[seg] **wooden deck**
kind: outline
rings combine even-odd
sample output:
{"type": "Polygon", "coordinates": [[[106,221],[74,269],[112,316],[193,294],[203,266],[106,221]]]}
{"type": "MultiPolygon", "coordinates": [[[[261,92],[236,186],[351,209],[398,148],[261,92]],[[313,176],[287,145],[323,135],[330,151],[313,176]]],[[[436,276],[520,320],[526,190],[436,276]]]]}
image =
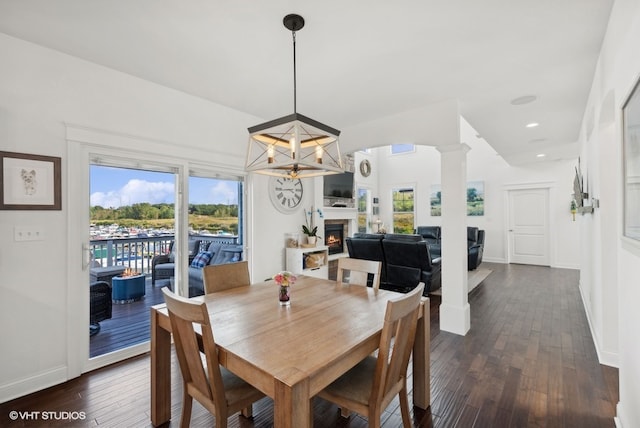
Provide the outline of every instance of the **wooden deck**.
{"type": "MultiPolygon", "coordinates": [[[[533,266],[482,263],[484,267],[493,271],[469,296],[471,308],[471,330],[464,337],[439,330],[439,296],[431,298],[431,407],[427,412],[412,408],[413,427],[555,427],[614,428],[615,407],[618,400],[618,370],[599,364],[578,288],[579,271],[533,266]]],[[[48,420],[46,426],[71,426],[138,427],[149,426],[150,395],[149,390],[150,362],[147,354],[87,373],[68,382],[0,405],[0,426],[21,427],[37,427],[46,425],[42,420],[9,420],[10,411],[84,412],[82,421],[48,420]]],[[[318,428],[341,427],[359,428],[368,426],[365,419],[355,415],[348,419],[342,419],[336,406],[319,399],[314,399],[314,425],[318,428]]],[[[251,421],[238,415],[229,417],[229,426],[237,428],[269,428],[273,421],[273,403],[267,397],[254,405],[254,417],[251,421]]],[[[167,426],[178,426],[181,407],[182,389],[177,362],[173,354],[172,399],[172,422],[167,426]]],[[[402,425],[397,399],[383,413],[382,428],[396,428],[402,425]]],[[[201,405],[194,403],[191,426],[215,426],[214,418],[201,405]]]]}
{"type": "Polygon", "coordinates": [[[145,296],[140,300],[135,302],[122,304],[113,304],[111,319],[100,322],[100,332],[94,336],[90,337],[90,358],[94,357],[142,343],[150,340],[150,306],[165,302],[161,291],[162,287],[169,285],[169,280],[158,280],[155,287],[151,285],[151,278],[147,277],[146,282],[145,296]]]}

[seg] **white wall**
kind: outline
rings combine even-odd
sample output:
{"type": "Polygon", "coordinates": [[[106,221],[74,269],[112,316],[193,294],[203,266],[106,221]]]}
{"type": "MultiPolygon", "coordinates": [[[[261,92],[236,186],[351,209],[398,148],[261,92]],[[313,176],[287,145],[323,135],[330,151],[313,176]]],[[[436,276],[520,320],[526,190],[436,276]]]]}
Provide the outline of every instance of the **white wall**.
{"type": "Polygon", "coordinates": [[[640,57],[637,53],[640,36],[640,3],[635,0],[617,0],[614,5],[585,113],[580,138],[583,172],[589,181],[591,194],[600,200],[600,207],[592,216],[585,216],[580,225],[580,235],[584,238],[581,259],[581,291],[601,360],[619,365],[620,399],[617,410],[617,425],[626,428],[640,426],[640,343],[638,336],[640,313],[637,308],[640,297],[640,244],[622,237],[622,135],[621,106],[640,75],[640,57]]]}
{"type": "MultiPolygon", "coordinates": [[[[463,118],[461,124],[461,141],[472,148],[467,154],[467,181],[483,181],[485,194],[485,216],[467,216],[467,225],[478,227],[485,230],[485,247],[483,260],[503,263],[507,261],[505,205],[505,193],[509,187],[537,183],[552,183],[550,207],[554,234],[552,242],[552,267],[579,269],[578,222],[571,221],[570,206],[575,161],[564,161],[537,163],[529,167],[511,167],[483,140],[477,137],[476,132],[463,118]]],[[[416,146],[416,152],[410,154],[390,155],[388,146],[376,149],[380,171],[379,189],[382,218],[389,231],[391,226],[391,189],[403,185],[415,185],[416,225],[441,225],[441,217],[432,217],[429,210],[431,185],[440,184],[440,154],[434,147],[416,146]]]]}

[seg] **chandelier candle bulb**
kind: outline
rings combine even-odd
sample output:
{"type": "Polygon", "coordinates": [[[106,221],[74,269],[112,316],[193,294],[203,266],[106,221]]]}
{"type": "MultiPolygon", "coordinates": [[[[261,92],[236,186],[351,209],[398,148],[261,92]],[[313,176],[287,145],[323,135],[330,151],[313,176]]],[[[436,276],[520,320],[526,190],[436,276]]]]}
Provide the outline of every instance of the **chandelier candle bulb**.
{"type": "Polygon", "coordinates": [[[274,162],[274,155],[275,149],[273,144],[270,144],[267,150],[268,162],[270,164],[274,162]]]}

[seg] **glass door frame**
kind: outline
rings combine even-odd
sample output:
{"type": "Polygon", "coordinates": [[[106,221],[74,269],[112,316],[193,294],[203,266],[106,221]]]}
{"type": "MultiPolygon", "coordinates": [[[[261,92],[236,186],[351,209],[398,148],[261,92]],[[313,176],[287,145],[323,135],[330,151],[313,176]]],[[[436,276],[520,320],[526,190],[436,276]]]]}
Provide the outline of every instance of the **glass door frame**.
{"type": "MultiPolygon", "coordinates": [[[[142,165],[155,165],[162,169],[175,171],[176,177],[175,213],[176,217],[175,239],[180,248],[179,254],[187,254],[188,238],[188,180],[191,168],[210,172],[211,177],[223,174],[247,179],[242,169],[225,168],[214,165],[200,164],[201,160],[175,157],[175,147],[165,146],[145,139],[84,129],[67,125],[67,161],[66,186],[73,182],[73,191],[68,191],[64,207],[68,212],[67,270],[69,279],[67,289],[67,378],[71,379],[81,374],[149,351],[151,343],[147,342],[94,358],[89,358],[89,335],[88,331],[89,309],[89,271],[90,257],[88,249],[89,233],[89,167],[92,159],[102,158],[123,167],[138,167],[142,165]]],[[[188,294],[188,270],[185,263],[176,263],[175,278],[181,293],[188,294]]],[[[244,224],[247,220],[246,216],[240,219],[244,224]]],[[[244,206],[246,196],[241,194],[244,206]]]]}

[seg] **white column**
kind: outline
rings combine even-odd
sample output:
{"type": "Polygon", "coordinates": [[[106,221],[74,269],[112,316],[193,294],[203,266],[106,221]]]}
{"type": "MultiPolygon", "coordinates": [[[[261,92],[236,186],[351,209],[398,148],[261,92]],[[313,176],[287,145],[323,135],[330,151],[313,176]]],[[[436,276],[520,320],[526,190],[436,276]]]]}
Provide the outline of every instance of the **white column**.
{"type": "Polygon", "coordinates": [[[464,335],[470,330],[470,309],[468,301],[467,246],[466,190],[467,184],[466,169],[466,154],[470,148],[465,144],[452,144],[437,147],[441,155],[442,209],[442,237],[441,242],[442,252],[442,302],[440,308],[440,326],[441,330],[464,335]]]}

